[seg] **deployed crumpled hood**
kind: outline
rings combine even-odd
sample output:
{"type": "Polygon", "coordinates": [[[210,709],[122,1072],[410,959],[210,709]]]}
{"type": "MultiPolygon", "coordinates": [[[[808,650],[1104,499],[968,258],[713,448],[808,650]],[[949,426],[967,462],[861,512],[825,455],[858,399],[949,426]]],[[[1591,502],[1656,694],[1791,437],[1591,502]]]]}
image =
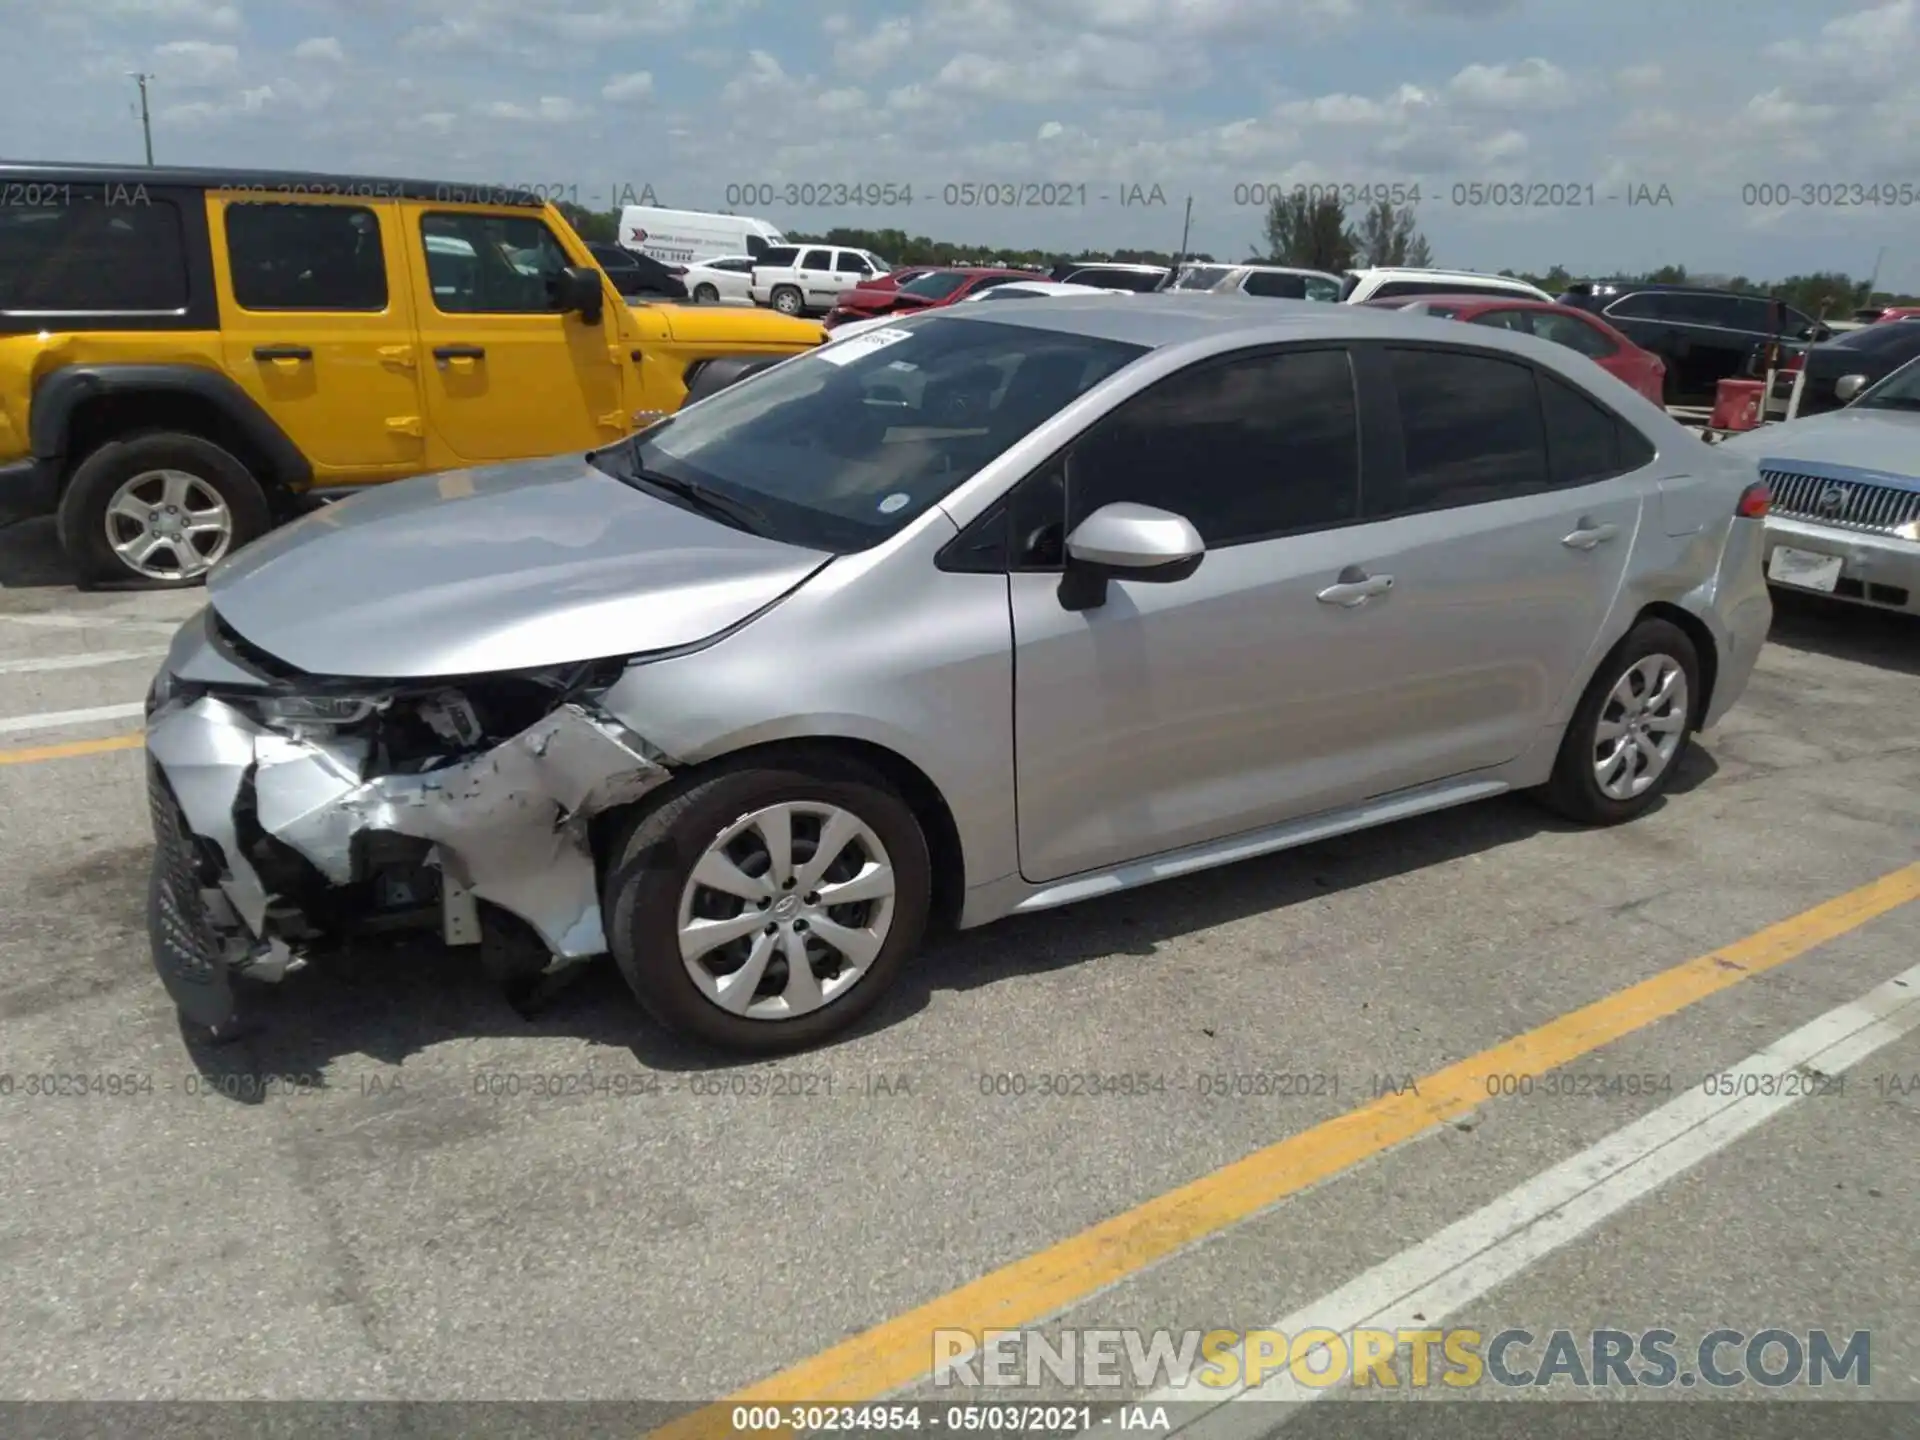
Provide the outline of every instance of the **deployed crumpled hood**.
{"type": "Polygon", "coordinates": [[[312,674],[387,679],[461,675],[566,663],[675,647],[704,640],[780,598],[830,559],[829,555],[757,537],[637,490],[572,456],[428,476],[387,485],[326,507],[247,546],[215,570],[207,588],[212,609],[241,637],[285,663],[312,674]]]}
{"type": "Polygon", "coordinates": [[[1753,458],[1764,466],[1770,459],[1849,467],[1913,481],[1920,476],[1920,413],[1885,410],[1846,409],[1771,426],[1728,438],[1718,448],[1753,458]]]}

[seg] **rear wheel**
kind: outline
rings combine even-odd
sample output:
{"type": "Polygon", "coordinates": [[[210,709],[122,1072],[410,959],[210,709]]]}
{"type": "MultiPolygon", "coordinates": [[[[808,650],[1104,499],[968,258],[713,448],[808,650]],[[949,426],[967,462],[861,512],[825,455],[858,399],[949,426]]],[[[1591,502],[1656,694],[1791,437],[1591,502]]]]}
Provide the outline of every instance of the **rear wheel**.
{"type": "Polygon", "coordinates": [[[109,441],[88,455],[75,471],[61,499],[57,521],[61,543],[83,583],[148,588],[177,588],[200,583],[215,564],[271,527],[271,515],[265,492],[247,468],[232,454],[200,436],[156,430],[109,441]]]}
{"type": "Polygon", "coordinates": [[[1637,624],[1598,668],[1570,721],[1552,775],[1541,796],[1552,809],[1583,824],[1610,825],[1632,820],[1647,810],[1670,785],[1690,740],[1699,689],[1700,662],[1691,638],[1671,622],[1655,619],[1637,624]]]}
{"type": "Polygon", "coordinates": [[[799,315],[803,307],[803,300],[800,290],[791,286],[781,286],[774,289],[771,299],[772,307],[784,315],[795,316],[799,315]]]}
{"type": "Polygon", "coordinates": [[[603,901],[610,947],[636,998],[660,1022],[712,1044],[747,1053],[773,1053],[815,1044],[847,1028],[876,1003],[920,942],[929,909],[931,871],[926,840],[909,806],[874,773],[836,757],[825,755],[771,765],[724,769],[697,781],[644,815],[611,867],[603,901]]]}
{"type": "Polygon", "coordinates": [[[715,303],[719,297],[717,288],[710,283],[699,283],[693,291],[693,297],[696,301],[704,303],[715,303]]]}

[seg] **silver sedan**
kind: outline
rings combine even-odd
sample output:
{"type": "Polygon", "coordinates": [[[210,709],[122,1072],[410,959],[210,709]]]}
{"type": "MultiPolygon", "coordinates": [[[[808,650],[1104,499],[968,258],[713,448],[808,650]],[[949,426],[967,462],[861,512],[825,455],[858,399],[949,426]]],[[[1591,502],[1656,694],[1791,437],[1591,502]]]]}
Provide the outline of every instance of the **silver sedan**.
{"type": "Polygon", "coordinates": [[[223,565],[153,685],[147,743],[157,842],[151,909],[155,962],[185,1017],[218,1033],[240,1024],[233,977],[283,978],[325,939],[418,924],[520,985],[611,952],[642,1005],[661,1021],[719,1046],[765,1052],[820,1042],[870,1009],[914,956],[930,919],[977,926],[1515,790],[1592,825],[1629,821],[1660,800],[1693,734],[1740,697],[1771,618],[1760,558],[1766,493],[1753,462],[1706,445],[1582,358],[1536,338],[1348,307],[1171,295],[966,305],[896,321],[763,371],[602,452],[407,481],[331,507],[250,546],[223,565]]]}

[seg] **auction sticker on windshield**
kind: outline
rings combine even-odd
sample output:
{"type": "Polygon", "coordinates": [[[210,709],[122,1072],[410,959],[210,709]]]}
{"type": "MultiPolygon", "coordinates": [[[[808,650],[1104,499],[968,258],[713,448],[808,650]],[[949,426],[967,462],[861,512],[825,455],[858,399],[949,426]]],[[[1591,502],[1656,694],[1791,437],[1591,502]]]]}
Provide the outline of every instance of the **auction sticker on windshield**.
{"type": "Polygon", "coordinates": [[[845,365],[863,356],[888,347],[910,338],[912,331],[895,328],[880,328],[841,340],[819,349],[815,353],[823,361],[837,365],[845,365]]]}

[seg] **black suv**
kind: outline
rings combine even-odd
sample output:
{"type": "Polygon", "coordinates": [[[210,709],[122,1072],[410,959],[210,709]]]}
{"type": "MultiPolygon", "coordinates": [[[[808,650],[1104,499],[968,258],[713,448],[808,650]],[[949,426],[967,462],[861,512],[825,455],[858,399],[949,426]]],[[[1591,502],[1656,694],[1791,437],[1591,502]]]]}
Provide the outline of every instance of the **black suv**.
{"type": "Polygon", "coordinates": [[[1748,377],[1758,349],[1777,340],[1792,348],[1829,339],[1832,332],[1823,324],[1774,299],[1714,289],[1617,281],[1585,281],[1572,284],[1558,301],[1599,315],[1641,347],[1660,356],[1667,364],[1665,401],[1670,405],[1692,402],[1713,403],[1720,379],[1748,377]]]}
{"type": "Polygon", "coordinates": [[[589,242],[587,248],[602,269],[614,283],[619,294],[625,298],[648,296],[673,299],[688,299],[688,289],[673,269],[647,255],[611,243],[589,242]]]}

